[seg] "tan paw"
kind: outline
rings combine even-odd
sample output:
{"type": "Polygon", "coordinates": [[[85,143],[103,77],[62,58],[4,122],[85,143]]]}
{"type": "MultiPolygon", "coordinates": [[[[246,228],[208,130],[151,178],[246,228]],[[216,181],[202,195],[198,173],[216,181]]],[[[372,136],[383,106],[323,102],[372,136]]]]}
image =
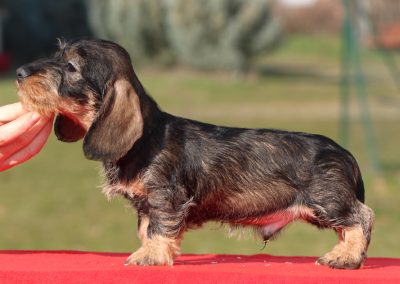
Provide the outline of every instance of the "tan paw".
{"type": "Polygon", "coordinates": [[[140,248],[135,252],[130,255],[125,262],[125,265],[129,265],[150,266],[154,266],[158,265],[161,266],[165,265],[172,266],[173,264],[173,260],[167,253],[160,251],[146,251],[144,248],[140,248]]]}
{"type": "Polygon", "coordinates": [[[329,268],[342,269],[357,269],[361,268],[365,257],[363,255],[356,257],[352,255],[339,255],[329,254],[329,253],[317,259],[316,264],[325,265],[331,267],[329,268]]]}

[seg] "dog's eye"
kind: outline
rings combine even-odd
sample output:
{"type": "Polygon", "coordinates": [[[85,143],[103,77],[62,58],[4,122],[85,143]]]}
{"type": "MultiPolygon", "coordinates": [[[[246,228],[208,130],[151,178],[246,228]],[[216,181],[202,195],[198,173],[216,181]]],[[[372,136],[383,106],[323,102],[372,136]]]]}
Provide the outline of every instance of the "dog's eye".
{"type": "Polygon", "coordinates": [[[72,63],[68,62],[67,66],[67,70],[70,72],[76,72],[77,70],[72,63]]]}

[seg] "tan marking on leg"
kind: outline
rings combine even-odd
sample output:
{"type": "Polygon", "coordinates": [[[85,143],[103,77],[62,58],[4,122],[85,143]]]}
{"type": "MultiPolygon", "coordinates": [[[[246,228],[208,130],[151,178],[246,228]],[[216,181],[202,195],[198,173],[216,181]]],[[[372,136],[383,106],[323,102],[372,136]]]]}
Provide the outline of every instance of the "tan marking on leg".
{"type": "Polygon", "coordinates": [[[142,217],[141,222],[138,233],[139,237],[142,242],[142,246],[135,252],[129,256],[125,263],[127,265],[140,265],[144,266],[149,265],[172,265],[174,257],[180,254],[180,248],[179,246],[181,241],[180,237],[176,239],[163,236],[159,235],[152,236],[151,238],[148,237],[147,230],[149,223],[149,217],[142,217]]]}
{"type": "Polygon", "coordinates": [[[361,267],[365,258],[366,254],[367,245],[368,245],[361,226],[358,224],[351,227],[343,228],[343,239],[329,252],[319,259],[318,258],[317,263],[329,266],[333,268],[348,269],[357,269],[361,267]]]}
{"type": "Polygon", "coordinates": [[[149,217],[145,216],[142,216],[140,219],[140,225],[138,231],[138,236],[142,243],[144,242],[147,235],[147,230],[149,223],[149,217]]]}

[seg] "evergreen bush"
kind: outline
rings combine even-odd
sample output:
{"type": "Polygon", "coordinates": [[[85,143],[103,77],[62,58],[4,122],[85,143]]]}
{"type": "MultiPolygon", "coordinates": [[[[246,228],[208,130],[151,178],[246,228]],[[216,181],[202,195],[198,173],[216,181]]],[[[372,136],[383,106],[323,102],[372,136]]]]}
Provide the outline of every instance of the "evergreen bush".
{"type": "Polygon", "coordinates": [[[173,49],[177,56],[183,63],[196,67],[210,69],[244,70],[248,65],[251,58],[257,53],[270,49],[279,41],[280,27],[272,14],[272,2],[267,0],[167,0],[168,11],[167,16],[168,35],[173,49]]]}
{"type": "Polygon", "coordinates": [[[155,0],[88,0],[89,10],[89,21],[95,34],[99,37],[115,41],[125,47],[132,56],[134,60],[141,61],[151,58],[162,56],[168,49],[167,38],[165,32],[165,8],[161,1],[155,0]]]}
{"type": "Polygon", "coordinates": [[[258,53],[273,48],[279,40],[280,26],[272,14],[272,0],[88,0],[89,8],[89,21],[95,33],[100,37],[116,41],[127,48],[134,60],[139,60],[149,58],[168,58],[193,67],[207,69],[246,70],[252,57],[258,53]]]}

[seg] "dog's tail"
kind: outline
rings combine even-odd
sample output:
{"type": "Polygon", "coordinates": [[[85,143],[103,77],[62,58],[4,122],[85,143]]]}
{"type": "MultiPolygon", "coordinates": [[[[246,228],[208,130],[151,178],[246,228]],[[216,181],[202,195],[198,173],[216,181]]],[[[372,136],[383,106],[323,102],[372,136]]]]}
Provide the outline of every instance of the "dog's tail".
{"type": "Polygon", "coordinates": [[[351,158],[353,166],[353,176],[355,184],[355,191],[356,197],[360,202],[364,203],[365,199],[365,194],[364,183],[362,177],[361,172],[357,163],[354,157],[352,155],[351,158]]]}
{"type": "Polygon", "coordinates": [[[365,199],[365,192],[363,179],[362,178],[360,173],[358,180],[357,178],[356,187],[356,196],[359,201],[363,203],[364,203],[365,199]]]}

